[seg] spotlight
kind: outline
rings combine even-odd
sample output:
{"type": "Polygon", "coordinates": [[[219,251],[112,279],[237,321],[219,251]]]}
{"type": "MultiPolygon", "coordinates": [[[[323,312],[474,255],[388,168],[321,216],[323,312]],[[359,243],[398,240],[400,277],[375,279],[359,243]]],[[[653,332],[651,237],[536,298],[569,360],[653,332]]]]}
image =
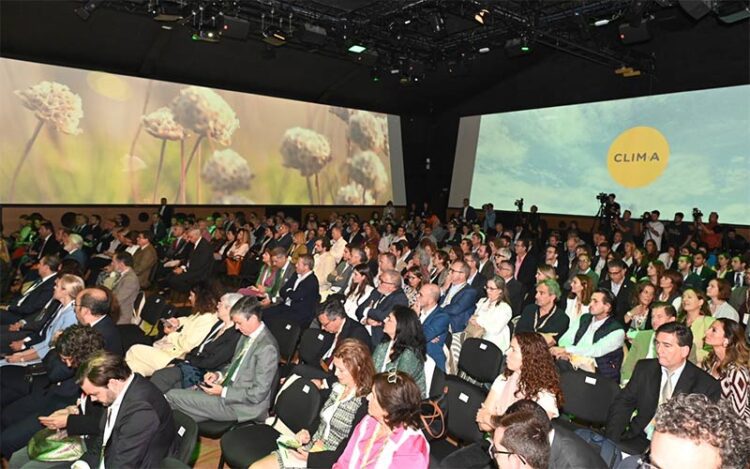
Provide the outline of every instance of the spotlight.
{"type": "Polygon", "coordinates": [[[366,47],[362,45],[356,44],[354,44],[348,48],[348,51],[353,53],[360,54],[366,50],[366,47]]]}
{"type": "Polygon", "coordinates": [[[80,18],[84,20],[88,20],[92,12],[102,4],[105,0],[88,0],[82,7],[74,9],[74,11],[80,18]]]}
{"type": "Polygon", "coordinates": [[[276,46],[281,46],[285,44],[287,40],[287,36],[285,32],[279,28],[269,27],[264,29],[262,34],[264,42],[271,45],[276,46]]]}
{"type": "Polygon", "coordinates": [[[484,25],[488,18],[490,13],[488,9],[484,8],[482,8],[476,12],[474,16],[474,20],[483,25],[484,25]]]}
{"type": "Polygon", "coordinates": [[[216,30],[200,30],[193,33],[191,37],[193,41],[201,41],[206,42],[215,43],[219,42],[220,38],[220,33],[216,30]]]}
{"type": "Polygon", "coordinates": [[[478,49],[478,51],[480,54],[484,54],[490,52],[490,48],[488,47],[482,47],[478,49]]]}
{"type": "Polygon", "coordinates": [[[444,31],[445,27],[445,19],[441,13],[437,12],[432,17],[432,28],[434,33],[440,33],[444,31]]]}

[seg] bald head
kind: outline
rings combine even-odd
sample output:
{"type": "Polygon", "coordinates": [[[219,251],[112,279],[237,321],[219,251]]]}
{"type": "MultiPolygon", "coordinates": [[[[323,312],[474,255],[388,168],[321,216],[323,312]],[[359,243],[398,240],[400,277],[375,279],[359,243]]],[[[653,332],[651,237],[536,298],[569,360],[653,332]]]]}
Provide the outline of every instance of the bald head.
{"type": "Polygon", "coordinates": [[[418,300],[420,305],[423,310],[428,310],[435,306],[439,302],[440,294],[440,289],[438,285],[434,284],[426,284],[421,287],[419,292],[419,296],[418,300]]]}
{"type": "Polygon", "coordinates": [[[90,325],[101,317],[110,313],[112,307],[111,298],[107,291],[100,287],[85,288],[77,294],[76,301],[76,315],[79,323],[86,325],[90,325]]]}

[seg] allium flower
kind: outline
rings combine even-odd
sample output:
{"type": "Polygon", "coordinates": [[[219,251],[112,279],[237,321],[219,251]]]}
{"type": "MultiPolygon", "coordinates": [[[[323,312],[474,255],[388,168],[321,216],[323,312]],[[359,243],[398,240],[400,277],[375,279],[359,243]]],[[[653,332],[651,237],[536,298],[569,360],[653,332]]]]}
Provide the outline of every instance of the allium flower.
{"type": "Polygon", "coordinates": [[[184,128],[174,120],[174,116],[171,110],[167,107],[161,107],[155,111],[142,117],[142,122],[145,130],[151,135],[160,139],[177,141],[186,138],[186,132],[184,128]]]}
{"type": "Polygon", "coordinates": [[[207,137],[225,146],[230,145],[232,136],[239,126],[239,121],[236,117],[235,113],[225,100],[213,90],[201,87],[191,86],[181,90],[178,96],[174,98],[170,106],[174,116],[175,121],[187,129],[199,135],[207,137]]]}
{"type": "Polygon", "coordinates": [[[358,204],[370,205],[374,204],[375,200],[372,196],[370,192],[365,190],[361,185],[355,182],[350,182],[348,185],[340,187],[333,202],[338,205],[360,205],[358,204]],[[364,194],[364,203],[363,200],[363,192],[364,194]]]}
{"type": "Polygon", "coordinates": [[[255,202],[243,196],[234,194],[216,194],[211,200],[210,204],[221,205],[255,205],[255,202]]]}
{"type": "Polygon", "coordinates": [[[386,133],[383,132],[383,128],[377,117],[372,113],[364,111],[355,111],[350,115],[348,133],[351,140],[362,150],[372,150],[378,152],[382,151],[385,147],[386,133]]]}
{"type": "Polygon", "coordinates": [[[364,188],[372,190],[376,195],[385,192],[389,183],[389,179],[385,167],[376,153],[372,151],[363,151],[354,155],[350,161],[350,178],[354,181],[362,185],[364,188]]]}
{"type": "Polygon", "coordinates": [[[232,149],[216,150],[210,159],[204,164],[201,175],[203,179],[213,187],[216,192],[225,193],[230,193],[239,190],[247,189],[253,176],[247,161],[238,154],[232,149]]]}
{"type": "Polygon", "coordinates": [[[16,90],[15,94],[22,100],[24,106],[33,111],[39,119],[53,126],[57,131],[73,135],[81,134],[82,130],[78,126],[80,120],[83,116],[82,103],[80,96],[72,92],[68,86],[55,82],[44,81],[24,90],[16,90]]]}
{"type": "Polygon", "coordinates": [[[326,137],[312,130],[298,127],[287,129],[283,137],[280,151],[283,158],[283,166],[298,169],[305,178],[318,173],[332,160],[330,145],[326,137]]]}
{"type": "Polygon", "coordinates": [[[131,172],[140,171],[146,169],[148,165],[139,157],[135,155],[129,155],[125,154],[120,159],[120,164],[122,172],[131,172]]]}

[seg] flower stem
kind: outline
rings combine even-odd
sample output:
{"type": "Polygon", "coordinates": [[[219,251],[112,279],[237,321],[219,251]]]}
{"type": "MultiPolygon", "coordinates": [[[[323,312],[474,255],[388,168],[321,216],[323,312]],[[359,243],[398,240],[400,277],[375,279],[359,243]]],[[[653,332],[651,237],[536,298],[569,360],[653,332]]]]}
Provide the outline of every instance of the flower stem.
{"type": "Polygon", "coordinates": [[[178,193],[179,200],[181,204],[186,204],[185,184],[186,174],[185,149],[185,143],[184,139],[180,139],[180,159],[181,163],[180,182],[178,193]]]}
{"type": "Polygon", "coordinates": [[[366,193],[367,189],[365,188],[363,188],[362,202],[364,206],[365,205],[367,204],[366,199],[366,193]]]}
{"type": "Polygon", "coordinates": [[[313,198],[313,194],[311,182],[309,175],[306,178],[307,185],[307,189],[310,202],[311,205],[314,204],[313,198]]]}
{"type": "Polygon", "coordinates": [[[165,151],[167,140],[163,138],[160,153],[159,161],[154,189],[153,197],[152,200],[152,204],[155,204],[156,198],[157,198],[158,188],[160,180],[160,176],[162,171],[165,151]]]}
{"type": "Polygon", "coordinates": [[[31,137],[27,143],[22,156],[17,166],[16,167],[12,178],[7,202],[9,203],[13,202],[15,190],[16,183],[21,169],[24,164],[37,137],[44,123],[44,121],[40,119],[31,137]]]}
{"type": "Polygon", "coordinates": [[[200,204],[201,202],[202,191],[201,190],[201,178],[202,160],[202,151],[201,147],[198,147],[198,169],[196,172],[196,193],[197,203],[200,204]]]}
{"type": "MultiPolygon", "coordinates": [[[[190,165],[203,138],[202,134],[196,141],[184,169],[177,194],[181,194],[185,197],[186,186],[187,182],[186,180],[190,165]]],[[[185,201],[182,202],[185,203],[185,201]]]]}
{"type": "Polygon", "coordinates": [[[323,202],[321,196],[319,180],[318,173],[315,173],[314,180],[315,180],[316,192],[318,199],[318,204],[322,204],[323,202]]]}

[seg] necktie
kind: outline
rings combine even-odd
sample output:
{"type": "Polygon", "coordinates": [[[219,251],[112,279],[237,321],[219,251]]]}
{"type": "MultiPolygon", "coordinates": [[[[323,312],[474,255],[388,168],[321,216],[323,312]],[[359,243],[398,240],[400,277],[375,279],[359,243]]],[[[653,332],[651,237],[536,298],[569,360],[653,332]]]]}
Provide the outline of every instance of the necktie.
{"type": "Polygon", "coordinates": [[[742,286],[742,282],[743,278],[741,277],[743,276],[742,272],[736,272],[735,275],[735,286],[738,287],[742,286]]]}
{"type": "Polygon", "coordinates": [[[45,323],[40,331],[40,337],[44,338],[46,334],[48,329],[58,315],[60,311],[63,307],[62,303],[53,314],[49,316],[49,317],[45,323]]]}
{"type": "Polygon", "coordinates": [[[104,455],[107,444],[113,430],[110,426],[111,422],[111,418],[112,410],[111,404],[107,409],[107,414],[105,428],[105,433],[104,437],[105,439],[102,443],[100,454],[100,461],[99,468],[105,468],[104,461],[104,455]]]}
{"type": "Polygon", "coordinates": [[[671,398],[673,392],[673,388],[671,380],[674,373],[666,369],[666,379],[664,384],[662,387],[659,400],[659,405],[667,401],[671,398]]]}
{"type": "Polygon", "coordinates": [[[253,340],[248,337],[241,351],[231,364],[223,381],[222,382],[222,386],[226,386],[230,384],[234,381],[233,376],[241,364],[253,340]]]}

